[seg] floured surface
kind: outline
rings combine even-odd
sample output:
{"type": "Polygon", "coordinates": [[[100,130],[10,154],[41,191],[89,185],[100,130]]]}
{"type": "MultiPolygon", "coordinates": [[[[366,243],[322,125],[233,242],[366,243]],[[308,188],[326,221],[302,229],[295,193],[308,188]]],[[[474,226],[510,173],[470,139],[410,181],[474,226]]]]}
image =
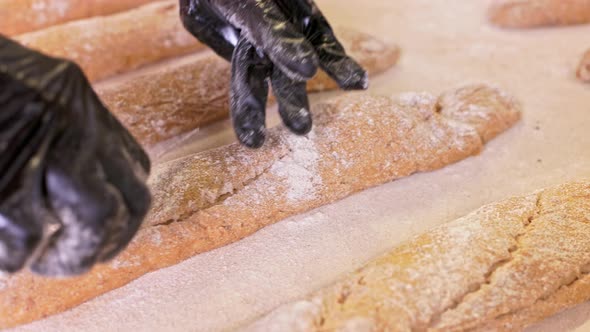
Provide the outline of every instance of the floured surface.
{"type": "MultiPolygon", "coordinates": [[[[524,105],[523,121],[512,130],[490,143],[481,155],[432,173],[417,175],[357,194],[340,202],[276,224],[240,242],[196,257],[176,266],[153,273],[71,311],[25,327],[19,330],[63,331],[68,330],[102,331],[109,330],[175,330],[208,331],[234,327],[272,309],[282,303],[298,298],[328,283],[410,236],[443,222],[453,220],[487,203],[503,199],[507,196],[526,194],[543,187],[590,175],[590,110],[590,87],[576,82],[575,70],[581,55],[590,45],[590,26],[515,32],[496,29],[485,23],[486,1],[454,0],[370,0],[359,6],[355,0],[318,0],[319,4],[335,25],[350,26],[399,44],[403,51],[401,62],[396,68],[372,81],[372,93],[389,95],[409,91],[426,91],[438,93],[450,87],[483,80],[495,83],[519,97],[524,105]]],[[[590,328],[590,305],[584,305],[549,320],[531,331],[583,331],[590,328]]],[[[227,123],[196,133],[190,139],[192,144],[170,154],[168,158],[218,145],[233,139],[227,123]]]]}

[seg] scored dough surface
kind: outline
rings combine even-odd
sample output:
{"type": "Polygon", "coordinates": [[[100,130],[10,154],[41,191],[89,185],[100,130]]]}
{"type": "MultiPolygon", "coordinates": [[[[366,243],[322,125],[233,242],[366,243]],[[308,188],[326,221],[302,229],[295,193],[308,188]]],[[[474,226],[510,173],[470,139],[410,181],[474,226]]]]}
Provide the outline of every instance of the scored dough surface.
{"type": "Polygon", "coordinates": [[[304,300],[284,305],[250,326],[246,331],[427,331],[516,331],[562,310],[590,299],[590,181],[581,181],[543,190],[531,195],[512,198],[485,206],[470,214],[419,236],[373,260],[362,268],[304,300]]]}

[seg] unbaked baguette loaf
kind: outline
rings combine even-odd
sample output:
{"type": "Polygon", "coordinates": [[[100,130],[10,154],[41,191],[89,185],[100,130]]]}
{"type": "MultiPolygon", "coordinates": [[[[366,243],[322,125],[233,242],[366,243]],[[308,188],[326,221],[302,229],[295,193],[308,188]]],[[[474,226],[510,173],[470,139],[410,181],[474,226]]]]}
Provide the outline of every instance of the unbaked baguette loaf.
{"type": "Polygon", "coordinates": [[[91,81],[94,81],[137,68],[143,65],[163,59],[190,53],[204,47],[184,29],[180,20],[177,0],[167,0],[142,6],[138,8],[109,16],[94,17],[51,27],[43,30],[21,35],[14,37],[18,41],[27,46],[53,56],[67,58],[79,64],[91,81]]]}
{"type": "Polygon", "coordinates": [[[127,10],[156,0],[0,0],[0,34],[11,36],[40,29],[70,21],[89,17],[112,14],[118,12],[127,10]]]}
{"type": "MultiPolygon", "coordinates": [[[[146,74],[123,83],[103,89],[98,89],[99,95],[105,103],[143,145],[147,147],[208,124],[227,117],[229,110],[229,94],[230,66],[226,61],[212,54],[208,54],[181,65],[146,74]]],[[[339,29],[337,34],[350,55],[360,63],[372,75],[385,71],[396,64],[400,52],[397,46],[383,42],[369,35],[351,30],[339,29]]],[[[320,72],[308,85],[308,91],[319,91],[337,88],[337,84],[324,73],[320,72]]]]}
{"type": "Polygon", "coordinates": [[[428,94],[406,94],[397,99],[354,94],[315,107],[315,127],[307,137],[297,137],[281,128],[270,131],[268,142],[259,150],[251,150],[235,144],[193,155],[161,165],[154,170],[150,184],[154,197],[153,207],[139,233],[126,250],[111,263],[97,267],[87,275],[67,280],[43,279],[24,272],[0,281],[0,327],[13,326],[63,311],[108,291],[124,285],[148,272],[176,264],[192,256],[239,240],[281,219],[336,201],[361,190],[419,172],[437,169],[480,152],[486,142],[512,126],[520,117],[519,106],[513,99],[500,91],[486,86],[471,86],[447,92],[438,98],[428,94]]]}
{"type": "Polygon", "coordinates": [[[590,82],[590,50],[588,50],[583,56],[578,68],[577,72],[577,76],[581,81],[586,82],[590,82]]]}
{"type": "Polygon", "coordinates": [[[471,214],[419,236],[383,255],[332,285],[315,293],[304,300],[284,305],[243,330],[250,331],[477,331],[519,331],[531,324],[571,306],[590,300],[590,181],[579,181],[544,190],[528,196],[514,198],[485,206],[471,214]]]}
{"type": "Polygon", "coordinates": [[[590,21],[590,0],[496,0],[490,8],[488,14],[490,21],[496,25],[507,28],[531,28],[545,26],[571,25],[589,23],[590,21]]]}

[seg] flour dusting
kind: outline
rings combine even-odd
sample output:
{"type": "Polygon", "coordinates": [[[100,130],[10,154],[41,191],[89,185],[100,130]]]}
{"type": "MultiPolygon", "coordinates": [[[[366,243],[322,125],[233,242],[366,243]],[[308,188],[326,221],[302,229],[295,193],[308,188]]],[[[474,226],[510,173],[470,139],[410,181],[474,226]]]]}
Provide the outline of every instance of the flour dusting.
{"type": "Polygon", "coordinates": [[[435,98],[432,94],[425,92],[407,92],[393,98],[396,98],[402,106],[417,106],[428,105],[434,103],[435,98]]]}
{"type": "Polygon", "coordinates": [[[38,23],[43,24],[48,22],[50,15],[55,14],[59,17],[65,17],[68,11],[70,6],[68,1],[58,0],[49,1],[43,0],[37,0],[32,3],[31,6],[32,11],[37,14],[36,18],[38,23]]]}
{"type": "Polygon", "coordinates": [[[310,200],[314,198],[316,194],[317,187],[321,185],[322,179],[318,171],[317,167],[320,157],[320,155],[316,148],[314,141],[315,136],[312,131],[307,137],[300,137],[293,135],[288,135],[287,142],[291,151],[291,154],[276,162],[271,169],[271,173],[285,179],[287,186],[286,199],[291,202],[295,202],[305,200],[310,200]]]}

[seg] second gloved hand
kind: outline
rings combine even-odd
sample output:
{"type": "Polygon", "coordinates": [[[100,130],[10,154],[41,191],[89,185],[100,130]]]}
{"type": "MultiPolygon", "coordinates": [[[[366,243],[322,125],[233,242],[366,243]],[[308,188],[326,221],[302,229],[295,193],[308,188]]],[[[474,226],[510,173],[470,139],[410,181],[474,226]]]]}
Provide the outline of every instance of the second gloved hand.
{"type": "Polygon", "coordinates": [[[255,148],[262,146],[265,139],[265,110],[269,87],[269,78],[279,105],[279,112],[286,126],[297,134],[303,135],[311,131],[312,121],[306,89],[306,81],[313,77],[319,66],[344,89],[367,89],[368,79],[366,71],[347,55],[325,18],[312,0],[180,0],[181,16],[186,29],[221,56],[232,62],[231,113],[238,140],[247,146],[255,148]]]}
{"type": "Polygon", "coordinates": [[[125,248],[137,231],[149,207],[151,198],[145,182],[150,168],[149,159],[137,142],[102,104],[78,66],[68,61],[47,57],[0,36],[0,271],[16,272],[28,263],[33,271],[42,275],[57,276],[75,275],[88,271],[94,264],[109,260],[125,248]]]}

